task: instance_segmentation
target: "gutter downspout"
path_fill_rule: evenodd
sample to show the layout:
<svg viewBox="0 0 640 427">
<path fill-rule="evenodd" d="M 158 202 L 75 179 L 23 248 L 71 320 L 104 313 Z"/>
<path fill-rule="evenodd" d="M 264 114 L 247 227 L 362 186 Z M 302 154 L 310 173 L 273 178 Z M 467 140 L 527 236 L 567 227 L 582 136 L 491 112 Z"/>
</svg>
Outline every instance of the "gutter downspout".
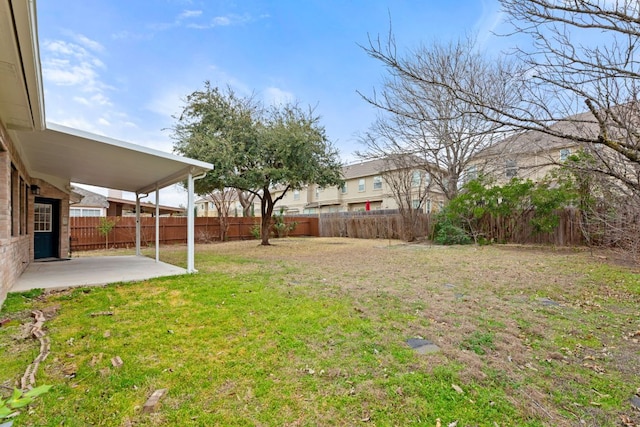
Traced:
<svg viewBox="0 0 640 427">
<path fill-rule="evenodd" d="M 187 216 L 188 223 L 187 226 L 187 273 L 194 273 L 198 271 L 195 268 L 195 255 L 194 228 L 195 224 L 194 201 L 194 181 L 204 178 L 206 176 L 206 172 L 204 172 L 200 175 L 194 177 L 191 172 L 188 175 L 188 193 Z"/>
</svg>

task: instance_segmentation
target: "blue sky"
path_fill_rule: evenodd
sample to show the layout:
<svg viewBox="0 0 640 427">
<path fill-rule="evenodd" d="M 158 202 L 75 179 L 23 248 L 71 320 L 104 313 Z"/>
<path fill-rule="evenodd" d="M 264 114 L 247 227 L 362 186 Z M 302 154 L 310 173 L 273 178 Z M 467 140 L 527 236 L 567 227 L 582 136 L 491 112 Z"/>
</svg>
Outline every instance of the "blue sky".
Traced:
<svg viewBox="0 0 640 427">
<path fill-rule="evenodd" d="M 476 33 L 486 49 L 497 51 L 505 41 L 490 34 L 501 19 L 497 0 L 363 0 L 341 1 L 284 0 L 278 1 L 238 0 L 94 0 L 83 2 L 67 0 L 40 0 L 37 4 L 41 62 L 44 79 L 46 115 L 49 121 L 170 152 L 172 148 L 169 128 L 174 122 L 171 116 L 179 113 L 185 96 L 202 87 L 206 79 L 219 86 L 229 86 L 242 95 L 254 93 L 267 104 L 291 100 L 315 107 L 328 136 L 338 147 L 343 161 L 353 161 L 353 152 L 361 148 L 357 141 L 358 133 L 364 132 L 375 118 L 376 111 L 364 102 L 356 92 L 371 93 L 384 75 L 383 66 L 367 56 L 358 44 L 366 44 L 368 36 L 387 36 L 390 19 L 399 48 L 411 48 L 436 40 L 448 41 L 470 32 Z M 173 187 L 162 193 L 161 204 L 184 203 L 185 195 Z"/>
</svg>

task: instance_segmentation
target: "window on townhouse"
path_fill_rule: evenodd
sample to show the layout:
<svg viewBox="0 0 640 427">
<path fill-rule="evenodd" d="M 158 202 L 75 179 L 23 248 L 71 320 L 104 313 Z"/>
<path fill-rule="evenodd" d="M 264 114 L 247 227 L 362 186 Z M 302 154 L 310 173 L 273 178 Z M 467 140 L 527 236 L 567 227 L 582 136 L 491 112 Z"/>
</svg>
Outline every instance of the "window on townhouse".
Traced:
<svg viewBox="0 0 640 427">
<path fill-rule="evenodd" d="M 341 190 L 342 195 L 347 193 L 347 184 L 346 182 L 342 185 Z"/>
<path fill-rule="evenodd" d="M 365 179 L 363 178 L 358 180 L 358 191 L 360 192 L 364 192 L 366 187 L 365 186 Z"/>
<path fill-rule="evenodd" d="M 466 168 L 464 176 L 464 183 L 474 180 L 478 178 L 477 165 L 473 165 Z"/>
<path fill-rule="evenodd" d="M 564 161 L 563 162 L 567 160 L 571 153 L 571 150 L 569 149 L 561 149 L 560 152 L 560 161 Z"/>
<path fill-rule="evenodd" d="M 315 193 L 315 197 L 317 201 L 320 197 L 320 192 L 322 191 L 322 187 L 318 186 L 316 186 Z"/>
<path fill-rule="evenodd" d="M 293 193 L 293 199 L 296 201 L 300 200 L 300 191 L 298 190 L 294 190 Z"/>
<path fill-rule="evenodd" d="M 411 181 L 412 186 L 416 187 L 419 186 L 422 180 L 422 172 L 417 170 L 412 172 L 412 183 Z"/>
<path fill-rule="evenodd" d="M 431 205 L 431 199 L 427 199 L 426 202 L 425 211 L 428 213 L 430 213 L 432 208 Z"/>
<path fill-rule="evenodd" d="M 373 179 L 373 190 L 381 190 L 382 188 L 382 177 L 380 176 L 374 176 Z"/>
<path fill-rule="evenodd" d="M 415 209 L 419 209 L 420 207 L 420 200 L 416 199 L 413 199 L 412 202 L 412 208 Z"/>
<path fill-rule="evenodd" d="M 513 178 L 517 177 L 518 173 L 518 170 L 517 161 L 513 159 L 509 159 L 505 161 L 505 176 L 508 178 Z"/>
</svg>

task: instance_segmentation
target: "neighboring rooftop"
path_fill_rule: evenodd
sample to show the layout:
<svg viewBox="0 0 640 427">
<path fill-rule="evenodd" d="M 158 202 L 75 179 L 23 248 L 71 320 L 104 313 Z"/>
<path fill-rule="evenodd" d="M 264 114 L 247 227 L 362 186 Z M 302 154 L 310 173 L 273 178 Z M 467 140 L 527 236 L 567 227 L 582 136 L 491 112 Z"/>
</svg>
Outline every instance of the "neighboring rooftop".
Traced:
<svg viewBox="0 0 640 427">
<path fill-rule="evenodd" d="M 72 191 L 77 194 L 81 195 L 83 197 L 81 201 L 73 204 L 73 206 L 110 208 L 113 205 L 119 205 L 119 211 L 109 211 L 108 215 L 118 215 L 111 212 L 117 212 L 121 213 L 122 209 L 135 211 L 136 204 L 135 200 L 130 200 L 117 197 L 105 196 L 76 186 L 72 186 Z M 163 205 L 159 205 L 161 215 L 172 214 L 184 214 L 186 210 L 182 207 L 176 207 Z M 155 204 L 147 202 L 140 202 L 141 212 L 146 213 L 151 213 L 155 212 Z"/>
<path fill-rule="evenodd" d="M 501 155 L 532 153 L 538 153 L 578 145 L 579 142 L 569 138 L 563 138 L 551 135 L 538 131 L 525 131 L 510 136 L 477 154 L 477 157 L 489 157 Z M 586 112 L 568 117 L 555 123 L 548 128 L 561 135 L 583 135 L 586 137 L 595 137 L 598 132 L 598 126 L 591 112 Z"/>
</svg>

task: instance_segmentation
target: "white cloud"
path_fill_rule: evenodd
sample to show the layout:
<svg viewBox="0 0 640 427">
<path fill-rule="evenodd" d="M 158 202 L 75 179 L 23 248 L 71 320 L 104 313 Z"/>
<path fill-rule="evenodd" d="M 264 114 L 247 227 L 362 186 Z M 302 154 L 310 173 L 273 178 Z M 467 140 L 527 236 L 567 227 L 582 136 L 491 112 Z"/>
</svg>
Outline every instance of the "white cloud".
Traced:
<svg viewBox="0 0 640 427">
<path fill-rule="evenodd" d="M 73 99 L 73 100 L 82 105 L 89 106 L 91 105 L 90 101 L 84 97 L 79 96 L 75 96 L 71 98 Z"/>
<path fill-rule="evenodd" d="M 241 25 L 260 20 L 269 18 L 268 14 L 261 15 L 257 17 L 254 17 L 248 14 L 239 15 L 235 14 L 229 14 L 214 17 L 207 23 L 191 23 L 187 24 L 187 28 L 198 29 L 209 29 L 217 27 L 223 27 Z"/>
<path fill-rule="evenodd" d="M 84 131 L 100 135 L 107 136 L 103 131 L 92 122 L 88 120 L 83 117 L 77 116 L 72 116 L 68 114 L 60 114 L 59 116 L 50 118 L 52 122 L 58 124 L 76 129 L 84 130 Z"/>
<path fill-rule="evenodd" d="M 197 17 L 202 15 L 203 11 L 201 10 L 185 10 L 179 14 L 178 17 L 179 20 Z"/>
<path fill-rule="evenodd" d="M 145 105 L 146 109 L 166 118 L 170 118 L 172 115 L 179 114 L 182 109 L 183 103 L 182 99 L 193 90 L 188 88 L 185 86 L 173 86 L 175 87 L 166 88 L 152 99 Z"/>
<path fill-rule="evenodd" d="M 88 49 L 98 52 L 104 51 L 103 45 L 98 42 L 91 39 L 81 34 L 75 34 L 74 32 L 73 37 L 76 42 Z"/>
<path fill-rule="evenodd" d="M 111 106 L 113 105 L 109 98 L 104 95 L 105 94 L 99 93 L 94 94 L 96 95 L 91 96 L 91 101 L 93 105 L 104 106 Z"/>
<path fill-rule="evenodd" d="M 280 105 L 289 103 L 295 101 L 295 96 L 290 92 L 280 89 L 276 87 L 269 87 L 265 89 L 263 97 L 266 104 L 271 105 Z"/>
<path fill-rule="evenodd" d="M 124 30 L 111 34 L 111 38 L 115 40 L 137 40 L 135 41 L 144 40 L 149 40 L 153 38 L 153 33 L 136 33 Z"/>
<path fill-rule="evenodd" d="M 474 29 L 477 34 L 479 47 L 482 48 L 486 46 L 489 40 L 493 37 L 496 30 L 504 21 L 505 14 L 500 7 L 500 3 L 496 0 L 482 0 L 482 13 L 474 25 Z"/>
<path fill-rule="evenodd" d="M 109 100 L 104 93 L 109 87 L 100 80 L 100 70 L 106 69 L 104 63 L 93 54 L 83 47 L 77 44 L 68 42 L 61 40 L 44 40 L 42 52 L 42 66 L 44 79 L 46 84 L 52 84 L 58 86 L 75 86 L 79 88 L 84 92 L 95 93 L 101 94 L 104 99 Z"/>
<path fill-rule="evenodd" d="M 232 21 L 230 17 L 226 16 L 217 16 L 219 17 L 214 17 L 211 22 L 213 26 L 227 26 L 231 25 Z"/>
<path fill-rule="evenodd" d="M 111 124 L 108 120 L 103 117 L 102 117 L 98 119 L 98 123 L 101 125 L 106 126 L 111 126 Z"/>
</svg>

